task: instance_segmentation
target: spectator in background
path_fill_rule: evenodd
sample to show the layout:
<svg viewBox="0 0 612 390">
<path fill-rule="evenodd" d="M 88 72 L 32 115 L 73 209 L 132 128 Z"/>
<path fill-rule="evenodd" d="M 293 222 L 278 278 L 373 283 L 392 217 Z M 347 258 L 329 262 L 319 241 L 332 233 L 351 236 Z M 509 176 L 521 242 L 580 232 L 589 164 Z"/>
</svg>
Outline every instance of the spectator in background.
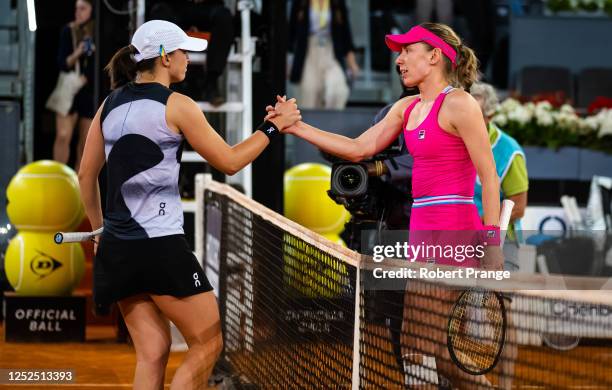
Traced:
<svg viewBox="0 0 612 390">
<path fill-rule="evenodd" d="M 515 204 L 512 213 L 504 248 L 505 261 L 504 268 L 511 271 L 518 270 L 518 244 L 522 240 L 520 229 L 520 219 L 524 214 L 527 202 L 527 193 L 529 185 L 524 151 L 516 140 L 498 128 L 491 120 L 497 108 L 498 98 L 493 87 L 485 83 L 479 82 L 472 85 L 470 92 L 480 105 L 487 127 L 501 189 L 500 199 L 511 199 Z M 475 188 L 474 200 L 482 217 L 483 212 L 482 205 L 482 188 L 478 179 Z"/>
<path fill-rule="evenodd" d="M 346 64 L 353 78 L 359 74 L 360 70 L 355 59 L 354 48 L 346 5 L 344 0 L 293 0 L 290 14 L 289 49 L 294 55 L 290 78 L 290 82 L 299 83 L 300 91 L 300 108 L 316 108 L 341 109 L 345 107 L 349 94 L 349 87 L 344 70 Z"/>
<path fill-rule="evenodd" d="M 196 72 L 190 72 L 186 82 L 191 85 L 185 86 L 185 93 L 196 100 L 202 99 L 216 106 L 225 101 L 219 88 L 219 79 L 225 70 L 230 50 L 234 37 L 234 26 L 233 17 L 229 9 L 225 7 L 223 0 L 189 0 L 169 3 L 165 1 L 157 2 L 152 6 L 149 15 L 150 20 L 159 19 L 169 21 L 178 25 L 188 33 L 199 33 L 206 32 L 211 34 L 207 39 L 209 43 L 206 55 L 206 72 L 204 78 Z"/>
<path fill-rule="evenodd" d="M 436 21 L 451 26 L 453 21 L 453 0 L 417 0 L 416 5 L 415 16 L 416 20 L 414 24 L 418 24 L 426 22 L 434 22 Z M 432 12 L 435 10 L 436 14 L 436 18 L 433 18 Z"/>
<path fill-rule="evenodd" d="M 95 69 L 94 58 L 95 45 L 93 41 L 94 27 L 94 21 L 92 17 L 93 9 L 93 0 L 77 0 L 75 6 L 75 20 L 67 24 L 62 30 L 60 36 L 57 60 L 60 71 L 72 71 L 78 62 L 81 74 L 86 78 L 86 83 L 74 97 L 73 104 L 67 115 L 56 113 L 56 134 L 53 149 L 53 159 L 62 163 L 68 163 L 70 155 L 70 147 L 74 129 L 78 125 L 79 136 L 76 153 L 75 168 L 78 170 L 88 130 L 94 116 L 93 85 L 95 78 L 94 73 Z"/>
</svg>

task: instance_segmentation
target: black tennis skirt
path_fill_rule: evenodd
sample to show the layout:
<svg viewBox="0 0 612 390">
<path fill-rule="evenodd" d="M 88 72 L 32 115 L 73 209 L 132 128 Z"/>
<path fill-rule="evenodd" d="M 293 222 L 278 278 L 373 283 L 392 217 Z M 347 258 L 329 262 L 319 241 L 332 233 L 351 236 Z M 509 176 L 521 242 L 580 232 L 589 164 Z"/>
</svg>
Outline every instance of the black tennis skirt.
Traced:
<svg viewBox="0 0 612 390">
<path fill-rule="evenodd" d="M 210 291 L 212 287 L 183 235 L 175 235 L 135 240 L 121 240 L 109 234 L 103 234 L 97 252 L 94 263 L 94 300 L 96 311 L 100 314 L 107 314 L 111 303 L 138 294 L 167 295 L 178 297 L 184 297 Z"/>
</svg>

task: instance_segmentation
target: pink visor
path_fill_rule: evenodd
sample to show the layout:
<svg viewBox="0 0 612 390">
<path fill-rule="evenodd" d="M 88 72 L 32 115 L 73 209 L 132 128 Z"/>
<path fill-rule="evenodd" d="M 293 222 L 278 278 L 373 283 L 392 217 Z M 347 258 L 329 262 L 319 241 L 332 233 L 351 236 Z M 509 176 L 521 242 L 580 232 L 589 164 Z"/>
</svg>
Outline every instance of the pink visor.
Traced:
<svg viewBox="0 0 612 390">
<path fill-rule="evenodd" d="M 415 26 L 407 32 L 403 34 L 392 34 L 386 35 L 385 40 L 386 44 L 393 52 L 400 52 L 403 46 L 419 42 L 424 42 L 432 46 L 440 49 L 445 56 L 449 58 L 454 67 L 456 67 L 456 58 L 457 54 L 455 50 L 441 38 L 435 34 L 421 26 Z"/>
</svg>

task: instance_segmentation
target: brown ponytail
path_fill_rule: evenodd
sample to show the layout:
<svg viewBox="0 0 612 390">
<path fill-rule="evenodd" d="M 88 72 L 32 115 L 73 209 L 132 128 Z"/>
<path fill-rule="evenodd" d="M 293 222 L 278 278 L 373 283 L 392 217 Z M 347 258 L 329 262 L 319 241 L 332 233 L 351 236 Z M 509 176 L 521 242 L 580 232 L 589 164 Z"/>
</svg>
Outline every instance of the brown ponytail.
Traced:
<svg viewBox="0 0 612 390">
<path fill-rule="evenodd" d="M 133 58 L 135 51 L 134 47 L 132 45 L 128 45 L 123 47 L 116 52 L 104 69 L 108 74 L 111 80 L 111 89 L 115 89 L 131 81 L 133 81 L 136 76 L 136 63 Z"/>
<path fill-rule="evenodd" d="M 444 55 L 446 73 L 450 83 L 455 87 L 460 87 L 468 91 L 473 83 L 477 81 L 479 77 L 479 62 L 473 50 L 463 44 L 461 38 L 447 25 L 439 23 L 422 23 L 420 26 L 434 33 L 457 51 L 456 66 L 453 70 L 451 61 Z"/>
<path fill-rule="evenodd" d="M 124 85 L 132 81 L 136 78 L 137 72 L 149 71 L 154 69 L 157 58 L 146 59 L 136 63 L 133 57 L 138 51 L 131 45 L 127 45 L 116 52 L 104 69 L 108 74 L 111 80 L 111 89 L 115 89 Z"/>
<path fill-rule="evenodd" d="M 459 45 L 458 50 L 458 57 L 457 66 L 455 70 L 458 82 L 468 93 L 471 87 L 479 78 L 479 62 L 473 50 L 467 46 Z"/>
</svg>

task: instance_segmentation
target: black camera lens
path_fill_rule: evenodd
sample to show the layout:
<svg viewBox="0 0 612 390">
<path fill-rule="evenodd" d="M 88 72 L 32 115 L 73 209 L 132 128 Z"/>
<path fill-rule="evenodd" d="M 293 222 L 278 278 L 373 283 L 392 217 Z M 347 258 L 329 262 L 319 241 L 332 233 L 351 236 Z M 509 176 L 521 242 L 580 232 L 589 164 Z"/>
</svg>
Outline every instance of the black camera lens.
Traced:
<svg viewBox="0 0 612 390">
<path fill-rule="evenodd" d="M 331 191 L 334 195 L 346 197 L 354 197 L 363 195 L 367 192 L 368 180 L 367 170 L 360 163 L 342 163 L 334 165 L 332 170 Z"/>
<path fill-rule="evenodd" d="M 361 182 L 362 182 L 362 178 L 358 171 L 354 169 L 346 168 L 342 173 L 339 178 L 340 183 L 342 188 L 347 191 L 353 191 L 358 188 Z"/>
</svg>

